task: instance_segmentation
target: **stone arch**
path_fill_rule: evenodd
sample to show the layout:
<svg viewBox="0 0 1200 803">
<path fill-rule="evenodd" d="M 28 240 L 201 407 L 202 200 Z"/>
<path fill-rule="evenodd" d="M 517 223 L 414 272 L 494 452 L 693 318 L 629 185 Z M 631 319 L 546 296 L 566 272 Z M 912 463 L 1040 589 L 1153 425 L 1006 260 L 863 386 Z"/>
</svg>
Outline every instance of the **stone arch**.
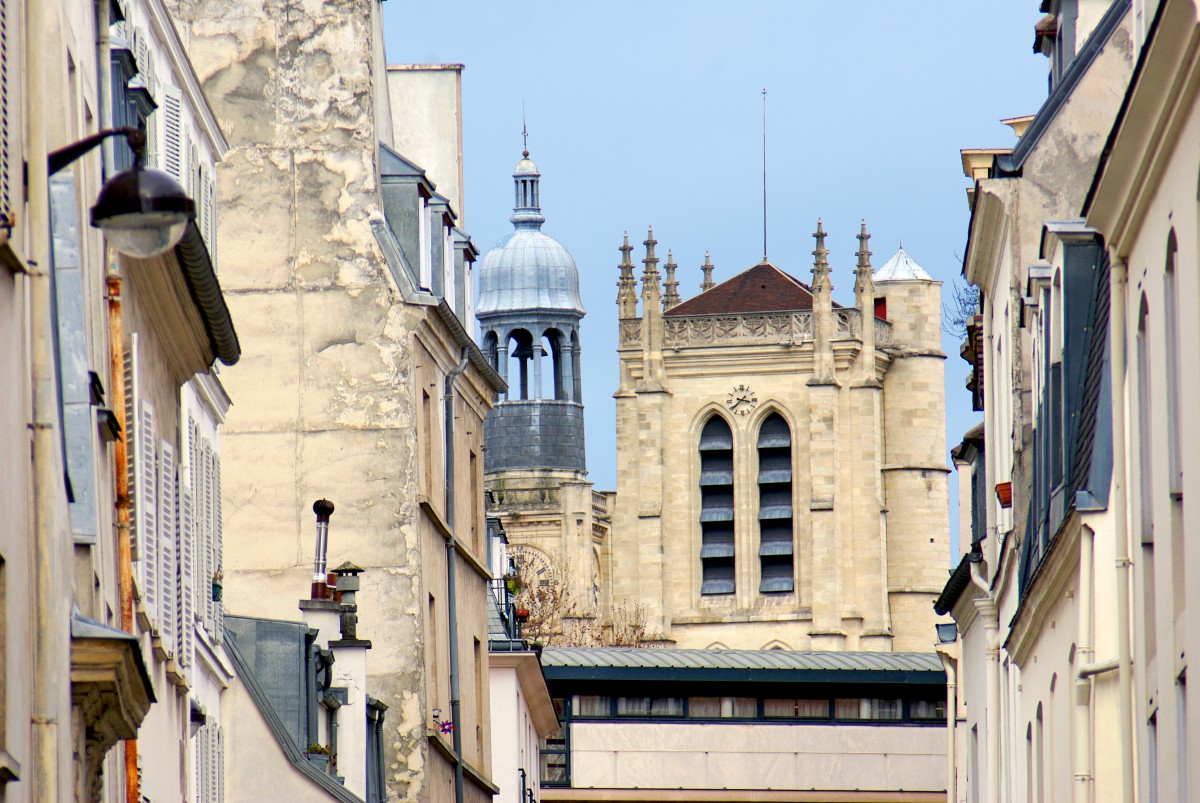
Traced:
<svg viewBox="0 0 1200 803">
<path fill-rule="evenodd" d="M 699 459 L 699 474 L 698 478 L 701 582 L 700 595 L 731 595 L 736 591 L 735 574 L 735 458 L 733 429 L 724 415 L 713 412 L 706 416 L 695 441 Z"/>
<path fill-rule="evenodd" d="M 564 364 L 564 342 L 566 338 L 561 330 L 555 327 L 549 327 L 542 332 L 543 350 L 549 353 L 550 361 L 549 372 L 543 368 L 542 375 L 542 387 L 541 398 L 560 400 L 567 400 L 567 384 L 569 368 Z"/>
<path fill-rule="evenodd" d="M 726 650 L 730 649 L 728 646 L 720 642 L 714 642 L 703 649 L 708 650 Z"/>
<path fill-rule="evenodd" d="M 509 331 L 505 340 L 511 369 L 507 372 L 510 387 L 509 398 L 513 400 L 527 400 L 531 398 L 530 363 L 535 357 L 533 337 L 527 329 L 519 328 Z"/>
<path fill-rule="evenodd" d="M 792 647 L 786 643 L 777 639 L 775 639 L 765 643 L 761 649 L 766 650 L 774 650 L 791 651 Z"/>
<path fill-rule="evenodd" d="M 499 370 L 498 353 L 498 334 L 493 330 L 489 330 L 484 336 L 483 351 L 489 363 L 494 370 Z"/>
</svg>

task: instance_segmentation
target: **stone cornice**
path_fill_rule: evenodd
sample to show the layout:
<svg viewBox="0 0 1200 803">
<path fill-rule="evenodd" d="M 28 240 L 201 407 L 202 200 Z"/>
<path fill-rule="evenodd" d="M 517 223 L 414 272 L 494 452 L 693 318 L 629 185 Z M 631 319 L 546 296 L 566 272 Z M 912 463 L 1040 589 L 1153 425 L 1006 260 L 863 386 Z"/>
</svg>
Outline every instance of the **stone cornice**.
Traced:
<svg viewBox="0 0 1200 803">
<path fill-rule="evenodd" d="M 759 345 L 789 345 L 815 341 L 814 315 L 812 311 L 749 313 L 726 315 L 669 316 L 663 319 L 663 348 L 675 348 L 750 344 Z M 841 308 L 833 311 L 835 329 L 834 338 L 840 340 L 856 340 L 862 337 L 862 316 L 859 310 L 852 308 Z M 631 347 L 640 345 L 642 321 L 639 317 L 620 320 L 620 346 Z M 891 323 L 875 318 L 875 342 L 882 347 L 892 342 Z"/>
</svg>

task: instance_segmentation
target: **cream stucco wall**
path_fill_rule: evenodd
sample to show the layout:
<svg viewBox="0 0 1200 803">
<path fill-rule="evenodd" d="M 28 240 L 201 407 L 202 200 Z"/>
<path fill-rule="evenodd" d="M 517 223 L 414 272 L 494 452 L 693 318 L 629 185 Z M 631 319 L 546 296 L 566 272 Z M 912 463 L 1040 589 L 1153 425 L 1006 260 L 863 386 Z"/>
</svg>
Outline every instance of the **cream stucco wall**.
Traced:
<svg viewBox="0 0 1200 803">
<path fill-rule="evenodd" d="M 926 792 L 944 790 L 945 734 L 940 727 L 844 726 L 757 724 L 574 723 L 570 727 L 572 789 L 644 789 L 871 790 L 883 792 Z"/>
</svg>

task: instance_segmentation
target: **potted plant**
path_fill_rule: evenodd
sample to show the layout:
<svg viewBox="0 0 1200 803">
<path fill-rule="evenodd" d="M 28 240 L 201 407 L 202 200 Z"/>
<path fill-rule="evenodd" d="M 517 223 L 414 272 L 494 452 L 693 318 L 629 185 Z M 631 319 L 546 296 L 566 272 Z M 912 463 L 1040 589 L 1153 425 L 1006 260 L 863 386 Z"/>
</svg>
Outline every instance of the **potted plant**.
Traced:
<svg viewBox="0 0 1200 803">
<path fill-rule="evenodd" d="M 223 594 L 223 573 L 219 571 L 213 574 L 211 582 L 211 599 L 218 602 L 222 600 Z"/>
<path fill-rule="evenodd" d="M 504 578 L 506 587 L 509 593 L 515 596 L 520 593 L 524 586 L 523 582 L 519 574 L 510 571 Z"/>
<path fill-rule="evenodd" d="M 307 760 L 323 773 L 328 773 L 333 756 L 332 752 L 326 746 L 313 742 L 306 748 L 305 753 Z"/>
</svg>

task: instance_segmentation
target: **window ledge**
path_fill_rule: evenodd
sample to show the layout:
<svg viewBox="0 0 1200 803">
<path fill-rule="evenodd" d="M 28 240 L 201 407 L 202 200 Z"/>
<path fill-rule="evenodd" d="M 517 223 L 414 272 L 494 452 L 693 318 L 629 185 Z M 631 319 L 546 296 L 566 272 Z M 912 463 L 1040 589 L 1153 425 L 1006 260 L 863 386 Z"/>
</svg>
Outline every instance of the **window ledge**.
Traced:
<svg viewBox="0 0 1200 803">
<path fill-rule="evenodd" d="M 21 767 L 19 762 L 10 754 L 2 748 L 0 748 L 0 784 L 5 784 L 14 781 L 18 781 Z"/>
</svg>

